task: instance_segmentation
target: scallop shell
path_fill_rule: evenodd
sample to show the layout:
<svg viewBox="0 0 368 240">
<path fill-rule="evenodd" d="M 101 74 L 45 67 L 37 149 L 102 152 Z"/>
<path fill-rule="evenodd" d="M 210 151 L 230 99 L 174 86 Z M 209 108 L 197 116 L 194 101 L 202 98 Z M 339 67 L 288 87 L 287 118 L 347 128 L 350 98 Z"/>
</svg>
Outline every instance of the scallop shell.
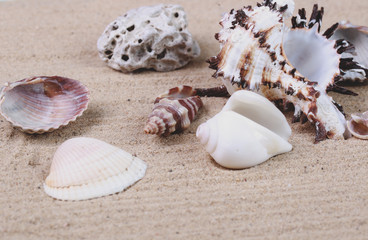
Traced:
<svg viewBox="0 0 368 240">
<path fill-rule="evenodd" d="M 117 193 L 122 191 L 139 180 L 145 175 L 146 165 L 142 160 L 121 149 L 96 139 L 83 137 L 66 140 L 57 150 L 52 161 L 50 172 L 44 183 L 44 189 L 47 194 L 54 198 L 62 200 L 84 200 Z"/>
<path fill-rule="evenodd" d="M 227 168 L 240 169 L 254 166 L 263 162 L 275 155 L 291 151 L 292 147 L 287 141 L 291 134 L 291 130 L 284 116 L 273 104 L 263 97 L 255 93 L 243 90 L 234 93 L 230 98 L 221 112 L 209 120 L 198 127 L 196 135 L 216 162 Z"/>
<path fill-rule="evenodd" d="M 359 113 L 353 114 L 351 115 L 352 119 L 350 121 L 349 120 L 347 125 L 349 130 L 352 134 L 354 136 L 358 138 L 368 140 L 368 111 L 367 111 L 363 113 Z"/>
<path fill-rule="evenodd" d="M 254 8 L 249 6 L 236 11 L 232 10 L 224 16 L 220 23 L 223 28 L 216 36 L 221 45 L 221 50 L 218 55 L 209 59 L 210 67 L 216 70 L 214 77 L 221 77 L 230 94 L 239 89 L 246 89 L 260 92 L 271 101 L 276 101 L 280 100 L 292 103 L 295 108 L 295 116 L 296 120 L 302 113 L 316 126 L 316 142 L 323 140 L 327 137 L 335 139 L 343 139 L 349 136 L 346 126 L 345 118 L 337 104 L 326 93 L 327 87 L 333 84 L 335 77 L 340 75 L 339 64 L 340 55 L 335 50 L 335 41 L 329 40 L 319 35 L 318 31 L 323 13 L 323 9 L 319 10 L 315 7 L 310 20 L 306 25 L 310 28 L 296 31 L 286 37 L 285 41 L 291 42 L 295 41 L 293 56 L 302 56 L 313 51 L 313 60 L 303 64 L 300 70 L 291 62 L 284 50 L 283 38 L 288 30 L 284 25 L 284 13 L 288 7 L 277 7 L 273 1 L 266 1 Z M 292 59 L 294 63 L 299 61 Z"/>
<path fill-rule="evenodd" d="M 355 52 L 352 52 L 343 54 L 345 61 L 341 64 L 341 69 L 343 73 L 343 80 L 350 80 L 363 82 L 363 81 L 367 80 L 368 76 L 368 27 L 354 25 L 347 21 L 342 21 L 338 23 L 336 31 L 332 34 L 331 39 L 338 40 L 343 39 L 351 43 L 355 48 Z M 345 63 L 348 59 L 354 60 L 354 64 Z"/>
<path fill-rule="evenodd" d="M 149 116 L 144 130 L 148 134 L 154 134 L 167 136 L 171 133 L 183 131 L 189 127 L 191 122 L 193 121 L 197 113 L 203 104 L 199 96 L 193 96 L 196 92 L 192 87 L 188 86 L 180 86 L 171 89 L 166 92 L 162 94 L 155 100 L 155 104 L 153 110 Z"/>
<path fill-rule="evenodd" d="M 70 121 L 75 121 L 77 117 L 81 116 L 87 108 L 89 99 L 88 94 L 88 89 L 78 81 L 72 79 L 56 76 L 48 77 L 44 75 L 39 77 L 33 77 L 21 80 L 13 83 L 7 84 L 2 89 L 0 95 L 0 112 L 5 119 L 9 121 L 13 126 L 19 128 L 23 131 L 29 133 L 39 133 L 50 132 L 63 126 L 67 125 Z"/>
</svg>

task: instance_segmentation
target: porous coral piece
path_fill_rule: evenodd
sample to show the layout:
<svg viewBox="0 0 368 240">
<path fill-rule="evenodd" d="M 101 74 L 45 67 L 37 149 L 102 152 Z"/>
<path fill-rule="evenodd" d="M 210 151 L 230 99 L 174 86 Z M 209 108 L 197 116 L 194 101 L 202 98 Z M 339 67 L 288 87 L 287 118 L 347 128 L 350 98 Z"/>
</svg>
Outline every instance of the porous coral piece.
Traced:
<svg viewBox="0 0 368 240">
<path fill-rule="evenodd" d="M 161 5 L 148 6 L 132 9 L 109 24 L 102 35 L 98 40 L 97 46 L 101 59 L 106 62 L 111 68 L 125 72 L 131 72 L 138 69 L 153 69 L 157 71 L 170 71 L 182 67 L 200 54 L 200 50 L 199 46 L 187 29 L 187 25 L 186 14 L 181 6 L 177 5 Z"/>
</svg>

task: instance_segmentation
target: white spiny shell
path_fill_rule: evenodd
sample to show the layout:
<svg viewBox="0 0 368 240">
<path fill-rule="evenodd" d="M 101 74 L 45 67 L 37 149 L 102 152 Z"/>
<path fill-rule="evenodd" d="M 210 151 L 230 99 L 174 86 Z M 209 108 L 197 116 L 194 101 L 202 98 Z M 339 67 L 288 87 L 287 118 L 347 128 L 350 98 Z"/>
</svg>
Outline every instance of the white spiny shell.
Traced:
<svg viewBox="0 0 368 240">
<path fill-rule="evenodd" d="M 8 84 L 1 90 L 0 97 L 0 113 L 15 127 L 19 128 L 23 131 L 29 133 L 42 133 L 52 131 L 66 125 L 71 121 L 75 121 L 77 117 L 81 116 L 87 108 L 89 99 L 88 94 L 88 89 L 78 81 L 72 79 L 56 76 L 49 77 L 43 76 L 38 77 L 32 77 Z"/>
<path fill-rule="evenodd" d="M 352 118 L 350 121 L 349 120 L 347 125 L 349 130 L 352 134 L 353 135 L 358 138 L 368 140 L 368 111 L 365 111 L 367 112 L 352 114 L 351 117 Z"/>
<path fill-rule="evenodd" d="M 124 72 L 130 72 L 139 69 L 148 69 L 152 68 L 158 71 L 170 71 L 182 67 L 194 58 L 199 56 L 200 50 L 198 43 L 193 38 L 187 27 L 186 13 L 182 7 L 178 5 L 168 5 L 160 4 L 158 5 L 141 7 L 136 9 L 132 9 L 109 24 L 99 39 L 97 44 L 99 55 L 103 61 L 107 62 L 108 66 L 114 69 Z"/>
<path fill-rule="evenodd" d="M 290 151 L 292 147 L 287 141 L 291 133 L 291 129 L 287 123 L 285 118 L 282 114 L 273 104 L 263 97 L 254 93 L 244 90 L 240 90 L 232 95 L 222 111 L 215 116 L 199 126 L 196 134 L 202 144 L 205 145 L 206 149 L 218 164 L 227 168 L 240 169 L 254 166 L 263 162 L 273 156 Z"/>
<path fill-rule="evenodd" d="M 355 54 L 349 53 L 344 53 L 342 57 L 349 58 L 353 58 L 358 64 L 353 68 L 345 70 L 345 75 L 343 75 L 344 80 L 345 79 L 362 81 L 367 80 L 368 76 L 368 27 L 362 26 L 357 26 L 350 23 L 346 21 L 340 21 L 337 29 L 332 36 L 331 39 L 337 40 L 342 39 L 346 40 L 353 44 L 355 48 Z"/>
<path fill-rule="evenodd" d="M 296 111 L 296 119 L 302 112 L 315 126 L 317 131 L 316 142 L 323 140 L 327 137 L 337 139 L 343 139 L 349 136 L 344 116 L 336 106 L 334 101 L 326 94 L 326 88 L 334 83 L 334 78 L 340 75 L 339 64 L 339 55 L 334 47 L 335 41 L 325 39 L 317 34 L 317 27 L 319 28 L 323 10 L 318 10 L 317 5 L 313 10 L 312 17 L 308 24 L 306 20 L 302 19 L 297 23 L 303 26 L 307 23 L 310 29 L 296 30 L 286 36 L 287 30 L 284 25 L 283 8 L 278 8 L 272 0 L 268 0 L 254 8 L 250 6 L 229 13 L 224 16 L 220 23 L 223 28 L 216 36 L 220 43 L 222 49 L 218 55 L 209 59 L 210 67 L 216 70 L 214 77 L 221 77 L 230 94 L 239 89 L 248 89 L 254 91 L 259 91 L 271 101 L 281 101 L 293 103 Z M 283 39 L 285 35 L 285 42 L 289 43 L 288 52 L 293 56 L 289 56 L 285 52 Z M 311 52 L 313 52 L 312 60 L 308 61 L 302 60 Z M 292 64 L 301 65 L 300 70 Z"/>
<path fill-rule="evenodd" d="M 293 14 L 295 6 L 295 4 L 293 0 L 274 0 L 271 2 L 276 3 L 276 8 L 279 10 L 284 7 L 287 6 L 287 8 L 283 13 L 283 15 L 284 21 L 290 18 Z"/>
<path fill-rule="evenodd" d="M 84 200 L 117 193 L 122 191 L 139 180 L 145 175 L 146 165 L 142 160 L 121 149 L 96 139 L 83 137 L 78 137 L 66 141 L 57 149 L 52 162 L 49 176 L 45 179 L 44 189 L 47 194 L 54 198 L 62 200 Z"/>
</svg>

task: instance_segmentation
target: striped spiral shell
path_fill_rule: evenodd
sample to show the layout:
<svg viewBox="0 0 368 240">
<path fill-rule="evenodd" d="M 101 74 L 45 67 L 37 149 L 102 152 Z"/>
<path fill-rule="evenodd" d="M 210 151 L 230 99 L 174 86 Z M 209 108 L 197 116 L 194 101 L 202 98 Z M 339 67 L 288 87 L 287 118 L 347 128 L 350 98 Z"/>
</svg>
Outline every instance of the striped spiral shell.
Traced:
<svg viewBox="0 0 368 240">
<path fill-rule="evenodd" d="M 188 128 L 199 110 L 203 105 L 203 103 L 199 96 L 195 96 L 195 91 L 192 87 L 186 86 L 180 86 L 171 89 L 166 92 L 162 94 L 155 100 L 155 104 L 153 110 L 149 116 L 146 125 L 144 129 L 145 133 L 150 134 L 162 135 L 166 136 L 174 132 L 179 132 L 183 131 Z"/>
</svg>

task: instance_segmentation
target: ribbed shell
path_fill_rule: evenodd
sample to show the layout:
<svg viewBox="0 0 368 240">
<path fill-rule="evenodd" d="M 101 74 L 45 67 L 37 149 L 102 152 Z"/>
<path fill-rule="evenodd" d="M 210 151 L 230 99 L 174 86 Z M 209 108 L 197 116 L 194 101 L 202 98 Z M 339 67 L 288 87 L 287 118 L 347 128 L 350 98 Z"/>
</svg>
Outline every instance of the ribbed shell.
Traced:
<svg viewBox="0 0 368 240">
<path fill-rule="evenodd" d="M 223 28 L 216 36 L 221 45 L 221 51 L 217 56 L 209 59 L 210 67 L 216 70 L 214 77 L 221 77 L 230 94 L 239 89 L 259 90 L 271 101 L 283 100 L 294 104 L 297 116 L 302 111 L 311 122 L 315 124 L 317 132 L 316 142 L 327 138 L 343 139 L 346 135 L 346 122 L 344 116 L 335 105 L 332 99 L 326 93 L 326 87 L 332 83 L 335 77 L 339 75 L 339 64 L 338 57 L 335 57 L 331 64 L 326 65 L 324 61 L 332 61 L 329 57 L 322 59 L 317 69 L 307 71 L 311 73 L 318 71 L 322 73 L 321 79 L 326 79 L 320 84 L 305 77 L 290 63 L 283 49 L 283 39 L 285 28 L 283 22 L 283 13 L 287 8 L 276 8 L 276 4 L 272 4 L 272 1 L 265 1 L 264 5 L 260 4 L 254 9 L 250 6 L 236 11 L 232 11 L 224 16 L 220 23 Z M 316 35 L 318 25 L 313 26 L 320 21 L 323 10 L 314 9 L 310 23 L 311 29 L 306 33 L 315 39 L 311 43 L 316 42 L 316 51 L 322 51 L 318 48 L 329 48 L 325 52 L 334 53 L 334 41 L 324 40 L 320 42 L 321 38 Z M 324 65 L 328 69 L 320 70 Z"/>
<path fill-rule="evenodd" d="M 203 104 L 199 96 L 183 96 L 185 97 L 175 95 L 174 98 L 168 97 L 160 98 L 162 97 L 157 98 L 154 106 L 153 110 L 149 116 L 144 131 L 149 134 L 153 134 L 162 135 L 166 136 L 174 132 L 180 132 L 188 128 L 190 124 L 194 119 L 198 111 L 203 105 Z"/>
<path fill-rule="evenodd" d="M 0 96 L 0 111 L 3 116 L 16 127 L 27 133 L 42 133 L 52 131 L 68 124 L 69 122 L 74 121 L 87 109 L 89 99 L 88 94 L 88 89 L 78 81 L 72 79 L 56 76 L 48 77 L 44 75 L 39 77 L 32 77 L 8 84 L 2 89 Z"/>
<path fill-rule="evenodd" d="M 44 185 L 44 189 L 47 194 L 54 198 L 62 200 L 84 200 L 104 196 L 122 191 L 139 180 L 145 175 L 146 165 L 142 160 L 121 149 L 99 140 L 91 138 L 80 137 L 67 140 L 57 149 L 52 162 L 49 175 L 46 179 Z"/>
</svg>

